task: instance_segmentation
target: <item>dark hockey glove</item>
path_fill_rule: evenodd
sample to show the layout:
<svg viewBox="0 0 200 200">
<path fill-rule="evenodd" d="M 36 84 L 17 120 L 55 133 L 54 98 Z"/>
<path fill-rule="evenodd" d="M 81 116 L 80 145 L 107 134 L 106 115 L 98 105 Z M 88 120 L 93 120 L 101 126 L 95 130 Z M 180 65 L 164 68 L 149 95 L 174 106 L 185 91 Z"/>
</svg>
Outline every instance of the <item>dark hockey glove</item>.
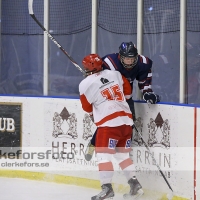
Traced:
<svg viewBox="0 0 200 200">
<path fill-rule="evenodd" d="M 156 94 L 153 92 L 145 92 L 143 95 L 143 99 L 148 103 L 155 104 L 159 102 L 160 102 L 160 96 Z"/>
</svg>

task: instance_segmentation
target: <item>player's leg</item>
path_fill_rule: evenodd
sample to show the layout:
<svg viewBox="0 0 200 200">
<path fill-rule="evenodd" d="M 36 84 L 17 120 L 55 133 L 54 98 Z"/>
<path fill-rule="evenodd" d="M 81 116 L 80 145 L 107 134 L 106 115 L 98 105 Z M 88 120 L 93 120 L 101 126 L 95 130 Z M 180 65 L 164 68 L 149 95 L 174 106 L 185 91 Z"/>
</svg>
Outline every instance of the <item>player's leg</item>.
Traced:
<svg viewBox="0 0 200 200">
<path fill-rule="evenodd" d="M 131 138 L 132 130 L 131 126 L 128 126 L 124 125 L 117 128 L 120 130 L 121 130 L 121 136 L 116 148 L 117 149 L 117 153 L 114 156 L 118 162 L 120 167 L 121 167 L 130 187 L 130 192 L 126 194 L 124 194 L 124 199 L 130 199 L 135 200 L 139 198 L 144 192 L 143 192 L 141 184 L 138 181 L 135 175 L 135 167 L 129 155 L 129 153 L 131 149 Z"/>
<path fill-rule="evenodd" d="M 111 182 L 112 182 L 113 172 L 114 174 L 114 169 L 111 161 L 112 155 L 113 154 L 103 153 L 97 153 L 96 158 L 97 156 L 99 170 L 99 174 L 102 191 L 98 194 L 92 197 L 91 200 L 94 200 L 107 199 L 111 197 L 114 197 L 114 193 Z"/>
<path fill-rule="evenodd" d="M 136 118 L 134 103 L 134 101 L 131 97 L 130 99 L 126 100 L 128 104 L 132 114 L 133 121 L 137 127 L 138 123 L 140 123 L 140 119 L 138 118 Z M 140 137 L 139 137 L 137 133 L 138 132 L 134 133 L 135 131 L 133 127 L 132 132 L 131 140 L 135 142 L 140 146 L 142 145 L 142 141 Z"/>
<path fill-rule="evenodd" d="M 97 131 L 97 128 L 96 130 L 88 144 L 86 149 L 85 152 L 85 158 L 88 162 L 89 161 L 91 160 L 94 153 L 95 147 L 95 143 Z"/>
<path fill-rule="evenodd" d="M 139 198 L 145 192 L 143 192 L 141 184 L 140 184 L 135 175 L 135 168 L 132 160 L 130 159 L 129 154 L 130 153 L 119 153 L 117 152 L 114 156 L 118 162 L 127 180 L 130 187 L 130 192 L 123 195 L 124 199 L 128 199 L 135 200 Z"/>
<path fill-rule="evenodd" d="M 117 140 L 116 141 L 112 134 L 113 131 L 113 134 L 118 131 L 114 128 L 110 127 L 102 127 L 98 128 L 98 134 L 96 135 L 96 139 L 95 148 L 97 160 L 98 162 L 99 174 L 101 185 L 102 191 L 98 194 L 92 197 L 91 199 L 94 200 L 107 199 L 111 197 L 114 197 L 114 192 L 111 184 L 114 171 L 113 165 L 111 161 L 112 157 L 115 152 L 115 144 Z"/>
<path fill-rule="evenodd" d="M 134 122 L 136 119 L 135 111 L 134 102 L 132 98 L 129 99 L 125 101 L 128 103 L 128 104 L 132 114 L 133 120 Z"/>
</svg>

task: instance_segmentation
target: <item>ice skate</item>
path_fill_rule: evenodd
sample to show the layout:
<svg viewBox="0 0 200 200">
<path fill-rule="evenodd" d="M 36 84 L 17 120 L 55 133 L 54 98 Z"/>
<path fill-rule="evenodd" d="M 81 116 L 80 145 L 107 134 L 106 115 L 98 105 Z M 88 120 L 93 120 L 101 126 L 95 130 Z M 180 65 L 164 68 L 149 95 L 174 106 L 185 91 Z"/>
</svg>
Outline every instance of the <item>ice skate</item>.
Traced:
<svg viewBox="0 0 200 200">
<path fill-rule="evenodd" d="M 136 177 L 131 178 L 128 182 L 128 183 L 130 186 L 130 192 L 126 194 L 123 195 L 123 198 L 129 200 L 135 200 L 139 199 L 139 197 L 143 195 L 144 191 L 143 193 L 142 187 L 138 181 Z"/>
<path fill-rule="evenodd" d="M 88 145 L 85 152 L 85 159 L 88 161 L 90 161 L 92 158 L 95 148 L 95 146 L 91 144 L 91 140 L 88 144 Z"/>
<path fill-rule="evenodd" d="M 114 192 L 111 184 L 104 184 L 100 187 L 102 187 L 102 191 L 97 195 L 92 197 L 91 200 L 101 200 L 108 199 L 112 199 L 113 196 L 114 198 Z"/>
</svg>

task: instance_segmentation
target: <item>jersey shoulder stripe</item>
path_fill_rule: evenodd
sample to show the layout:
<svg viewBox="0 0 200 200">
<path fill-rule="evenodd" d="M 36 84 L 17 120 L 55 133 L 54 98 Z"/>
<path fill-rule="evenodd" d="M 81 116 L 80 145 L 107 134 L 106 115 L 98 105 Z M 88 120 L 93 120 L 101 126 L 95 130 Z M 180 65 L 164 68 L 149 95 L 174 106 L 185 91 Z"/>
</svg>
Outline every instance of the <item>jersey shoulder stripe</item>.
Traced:
<svg viewBox="0 0 200 200">
<path fill-rule="evenodd" d="M 108 58 L 107 56 L 104 60 L 104 61 L 106 65 L 106 67 L 107 65 L 110 70 L 115 70 L 115 68 L 111 62 Z"/>
<path fill-rule="evenodd" d="M 140 62 L 143 63 L 148 64 L 149 62 L 147 61 L 149 61 L 148 57 L 146 57 L 142 55 L 140 55 Z"/>
</svg>

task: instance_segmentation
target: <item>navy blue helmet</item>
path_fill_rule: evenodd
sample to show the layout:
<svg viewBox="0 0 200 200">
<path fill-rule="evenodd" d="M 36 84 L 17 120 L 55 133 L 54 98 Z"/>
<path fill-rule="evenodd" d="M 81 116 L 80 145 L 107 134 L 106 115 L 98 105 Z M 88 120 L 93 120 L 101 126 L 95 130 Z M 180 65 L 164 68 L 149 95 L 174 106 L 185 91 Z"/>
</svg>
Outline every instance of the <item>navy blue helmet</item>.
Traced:
<svg viewBox="0 0 200 200">
<path fill-rule="evenodd" d="M 124 42 L 119 46 L 119 50 L 120 58 L 121 62 L 125 68 L 133 68 L 137 63 L 138 57 L 138 53 L 137 49 L 133 43 L 131 42 Z M 126 57 L 131 58 L 135 58 L 133 62 L 133 63 L 128 65 L 124 63 L 124 58 Z"/>
</svg>

